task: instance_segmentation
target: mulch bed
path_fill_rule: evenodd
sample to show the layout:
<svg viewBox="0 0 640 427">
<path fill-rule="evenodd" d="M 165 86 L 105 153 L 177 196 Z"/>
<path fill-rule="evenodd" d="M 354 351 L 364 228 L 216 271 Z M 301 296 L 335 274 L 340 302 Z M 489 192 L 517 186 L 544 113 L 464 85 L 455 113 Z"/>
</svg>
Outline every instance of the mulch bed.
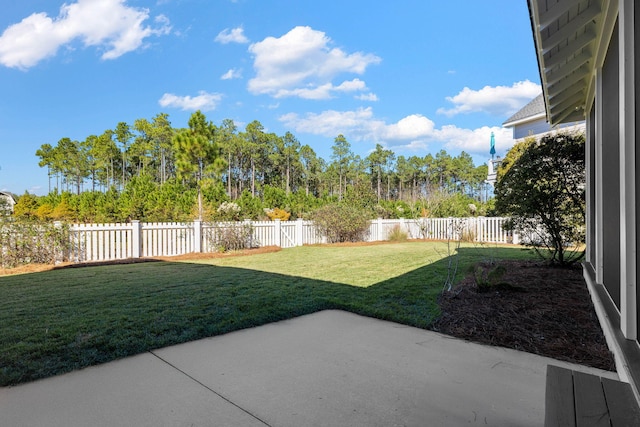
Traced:
<svg viewBox="0 0 640 427">
<path fill-rule="evenodd" d="M 474 274 L 469 274 L 454 290 L 444 293 L 440 300 L 442 315 L 433 327 L 435 331 L 476 342 L 505 347 L 606 370 L 615 370 L 614 359 L 607 345 L 579 266 L 571 268 L 552 267 L 540 263 L 517 261 L 499 262 L 505 268 L 504 273 L 494 282 L 497 286 L 486 292 L 479 292 Z M 481 264 L 476 268 L 482 268 L 486 279 L 486 273 L 495 269 L 493 265 Z"/>
</svg>

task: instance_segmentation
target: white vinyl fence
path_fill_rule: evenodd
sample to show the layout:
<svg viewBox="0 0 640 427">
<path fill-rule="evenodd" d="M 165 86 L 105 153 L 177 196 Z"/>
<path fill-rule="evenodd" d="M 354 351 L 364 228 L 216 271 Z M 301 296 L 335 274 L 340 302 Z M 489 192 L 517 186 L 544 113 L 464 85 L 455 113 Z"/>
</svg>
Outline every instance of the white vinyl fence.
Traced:
<svg viewBox="0 0 640 427">
<path fill-rule="evenodd" d="M 313 222 L 301 220 L 293 221 L 277 221 L 248 221 L 233 223 L 206 223 L 197 220 L 191 223 L 143 223 L 135 220 L 128 223 L 104 224 L 75 224 L 70 227 L 71 241 L 71 252 L 66 258 L 73 262 L 103 261 L 132 258 L 178 255 L 203 252 L 215 252 L 214 237 L 226 228 L 243 226 L 250 230 L 251 245 L 255 247 L 276 246 L 284 248 L 327 242 L 315 230 Z M 506 218 L 492 217 L 464 218 L 379 219 L 371 221 L 366 241 L 385 241 L 394 228 L 398 227 L 412 239 L 450 240 L 460 240 L 487 243 L 518 243 L 518 238 L 502 228 Z"/>
</svg>

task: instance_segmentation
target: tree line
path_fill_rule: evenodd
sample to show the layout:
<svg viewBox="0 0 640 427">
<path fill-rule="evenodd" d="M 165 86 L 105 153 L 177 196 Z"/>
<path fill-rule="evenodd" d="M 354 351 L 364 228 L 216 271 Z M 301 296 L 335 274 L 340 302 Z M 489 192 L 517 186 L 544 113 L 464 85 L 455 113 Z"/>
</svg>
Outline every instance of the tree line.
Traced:
<svg viewBox="0 0 640 427">
<path fill-rule="evenodd" d="M 224 201 L 245 204 L 251 199 L 258 199 L 269 208 L 288 208 L 292 212 L 301 203 L 306 211 L 309 205 L 321 205 L 328 201 L 341 201 L 348 197 L 363 197 L 377 206 L 401 203 L 412 204 L 434 197 L 452 197 L 479 204 L 487 199 L 487 165 L 476 166 L 467 152 L 452 157 L 445 150 L 424 156 L 399 156 L 379 144 L 364 158 L 353 153 L 351 145 L 343 135 L 336 136 L 331 147 L 330 160 L 321 159 L 309 145 L 302 144 L 290 131 L 282 135 L 266 132 L 260 121 L 254 120 L 240 130 L 231 119 L 225 119 L 219 126 L 210 121 L 200 110 L 191 115 L 186 128 L 174 128 L 165 112 L 150 119 L 136 119 L 132 125 L 122 122 L 98 135 L 91 135 L 82 141 L 62 138 L 55 145 L 43 144 L 36 152 L 40 166 L 47 168 L 49 180 L 49 206 L 57 208 L 63 194 L 68 200 L 91 199 L 117 198 L 122 204 L 136 192 L 164 194 L 166 204 L 193 204 L 197 215 L 201 217 Z M 141 212 L 129 212 L 128 216 L 137 215 Z M 119 205 L 118 211 L 128 211 Z M 176 216 L 167 215 L 168 220 Z"/>
</svg>

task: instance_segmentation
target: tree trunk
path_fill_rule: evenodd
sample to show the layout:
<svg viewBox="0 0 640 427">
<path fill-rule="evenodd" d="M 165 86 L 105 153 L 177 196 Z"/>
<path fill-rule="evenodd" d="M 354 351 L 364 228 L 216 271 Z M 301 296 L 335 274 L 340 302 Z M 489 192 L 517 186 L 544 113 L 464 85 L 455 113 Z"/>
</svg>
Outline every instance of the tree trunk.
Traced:
<svg viewBox="0 0 640 427">
<path fill-rule="evenodd" d="M 251 162 L 251 192 L 253 197 L 255 197 L 255 163 L 252 157 Z"/>
<path fill-rule="evenodd" d="M 203 217 L 203 209 L 202 194 L 201 189 L 199 184 L 198 186 L 198 219 L 202 221 Z"/>
<path fill-rule="evenodd" d="M 228 195 L 231 199 L 232 195 L 232 178 L 231 180 L 232 175 L 231 154 L 230 152 L 228 155 L 228 181 L 227 185 L 228 189 Z"/>
</svg>

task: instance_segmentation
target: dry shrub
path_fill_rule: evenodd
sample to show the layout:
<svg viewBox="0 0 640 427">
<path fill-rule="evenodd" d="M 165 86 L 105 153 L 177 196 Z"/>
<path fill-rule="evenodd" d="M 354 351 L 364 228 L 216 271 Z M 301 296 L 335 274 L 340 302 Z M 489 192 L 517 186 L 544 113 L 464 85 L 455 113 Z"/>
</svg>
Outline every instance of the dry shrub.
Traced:
<svg viewBox="0 0 640 427">
<path fill-rule="evenodd" d="M 403 242 L 407 240 L 408 238 L 408 233 L 404 230 L 402 229 L 400 225 L 396 224 L 389 233 L 388 238 L 389 241 L 396 242 Z"/>
</svg>

